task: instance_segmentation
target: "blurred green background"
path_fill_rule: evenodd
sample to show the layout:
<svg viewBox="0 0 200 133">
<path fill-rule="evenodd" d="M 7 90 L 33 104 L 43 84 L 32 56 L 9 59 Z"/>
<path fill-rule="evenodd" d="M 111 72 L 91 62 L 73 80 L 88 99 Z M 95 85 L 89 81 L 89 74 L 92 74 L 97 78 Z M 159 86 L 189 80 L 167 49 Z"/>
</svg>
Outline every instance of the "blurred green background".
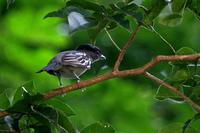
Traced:
<svg viewBox="0 0 200 133">
<path fill-rule="evenodd" d="M 58 79 L 45 73 L 39 74 L 34 73 L 47 64 L 50 59 L 57 53 L 64 50 L 76 48 L 80 44 L 89 42 L 89 38 L 86 31 L 82 30 L 75 33 L 72 36 L 67 34 L 66 29 L 63 28 L 65 20 L 54 18 L 42 19 L 46 14 L 50 12 L 58 9 L 64 6 L 65 2 L 62 0 L 43 0 L 39 1 L 33 0 L 18 0 L 7 9 L 6 0 L 0 0 L 0 71 L 0 93 L 6 89 L 11 88 L 15 89 L 30 82 L 34 82 L 35 88 L 34 92 L 47 92 L 58 87 Z M 168 124 L 174 122 L 183 123 L 194 115 L 194 111 L 186 103 L 176 104 L 169 101 L 159 101 L 155 100 L 154 96 L 158 87 L 159 86 L 141 76 L 136 77 L 130 77 L 122 79 L 114 79 L 61 96 L 60 98 L 65 100 L 75 110 L 76 115 L 71 118 L 72 121 L 77 128 L 81 128 L 96 121 L 105 121 L 111 124 L 118 133 L 155 133 Z M 139 67 L 147 62 L 157 55 L 161 54 L 168 55 L 173 54 L 169 48 L 158 36 L 143 28 L 137 36 L 135 41 L 128 51 L 122 63 L 121 69 L 125 69 Z M 177 27 L 171 28 L 156 24 L 155 27 L 176 49 L 186 46 L 199 51 L 199 45 L 200 39 L 199 35 L 200 27 L 199 23 L 194 17 L 190 11 L 185 12 L 183 23 Z M 105 32 L 102 32 L 97 39 L 97 46 L 101 48 L 103 52 L 107 57 L 106 62 L 101 62 L 95 64 L 96 68 L 103 65 L 105 69 L 99 70 L 94 68 L 82 76 L 82 80 L 87 79 L 107 71 L 111 71 L 117 55 L 118 51 L 112 44 Z M 130 33 L 120 27 L 109 32 L 117 43 L 122 48 Z M 165 63 L 161 63 L 151 70 L 153 74 L 161 78 L 165 78 L 161 73 L 169 72 L 170 66 Z M 64 80 L 66 85 L 75 81 Z"/>
</svg>

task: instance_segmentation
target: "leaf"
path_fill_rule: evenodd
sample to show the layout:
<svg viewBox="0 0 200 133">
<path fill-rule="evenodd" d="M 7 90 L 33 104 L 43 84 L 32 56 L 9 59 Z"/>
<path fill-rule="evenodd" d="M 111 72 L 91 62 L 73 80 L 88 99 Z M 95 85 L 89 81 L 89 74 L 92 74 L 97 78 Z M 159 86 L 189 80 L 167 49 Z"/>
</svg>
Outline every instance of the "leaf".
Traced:
<svg viewBox="0 0 200 133">
<path fill-rule="evenodd" d="M 26 113 L 30 112 L 30 103 L 29 105 L 28 101 L 25 100 L 27 99 L 22 99 L 24 100 L 20 100 L 17 102 L 12 106 L 5 111 L 12 113 L 18 112 L 16 113 Z"/>
<path fill-rule="evenodd" d="M 104 6 L 98 6 L 100 5 L 87 1 L 83 0 L 79 1 L 81 0 L 74 0 L 72 1 L 68 1 L 66 4 L 66 6 L 71 6 L 80 7 L 84 9 L 95 11 L 100 12 L 102 12 L 104 8 L 102 7 Z"/>
<path fill-rule="evenodd" d="M 120 7 L 121 6 L 116 6 L 117 4 L 116 5 L 112 5 L 112 6 L 114 9 L 116 11 L 120 13 L 123 13 L 125 17 L 126 16 L 130 16 L 136 19 L 138 23 L 139 22 L 142 22 L 144 18 L 144 13 L 145 13 L 144 9 L 143 9 L 135 4 L 133 3 L 129 4 L 124 4 L 124 5 Z"/>
<path fill-rule="evenodd" d="M 173 13 L 177 13 L 182 14 L 184 10 L 187 0 L 173 0 L 172 3 L 172 9 Z"/>
<path fill-rule="evenodd" d="M 55 99 L 51 99 L 45 102 L 47 103 L 47 104 L 52 106 L 56 109 L 64 113 L 66 116 L 70 116 L 75 115 L 75 114 L 72 108 L 68 105 L 62 101 L 58 99 L 54 98 Z"/>
<path fill-rule="evenodd" d="M 169 80 L 172 82 L 183 82 L 187 80 L 187 78 L 188 80 L 190 76 L 187 70 L 183 69 L 180 69 L 178 70 L 171 76 Z"/>
<path fill-rule="evenodd" d="M 187 47 L 184 47 L 180 48 L 180 49 L 176 51 L 176 55 L 186 55 L 195 54 L 196 52 L 191 48 Z"/>
<path fill-rule="evenodd" d="M 114 133 L 115 132 L 113 128 L 108 124 L 103 124 L 99 122 L 92 124 L 86 127 L 82 130 L 81 131 L 80 133 Z"/>
<path fill-rule="evenodd" d="M 31 107 L 32 113 L 33 111 L 35 115 L 36 114 L 34 117 L 41 122 L 42 121 L 47 122 L 45 123 L 49 123 L 58 124 L 58 114 L 57 110 L 56 110 L 51 107 L 44 105 L 46 104 L 40 104 L 42 105 L 33 106 Z"/>
<path fill-rule="evenodd" d="M 100 20 L 99 20 L 98 24 L 96 26 L 89 29 L 88 30 L 88 34 L 92 42 L 94 42 L 99 33 L 103 30 L 108 22 L 108 20 L 104 19 Z"/>
<path fill-rule="evenodd" d="M 170 14 L 170 15 L 162 17 L 159 18 L 159 23 L 166 26 L 173 27 L 178 25 L 182 23 L 183 17 L 182 19 L 182 15 L 176 14 Z"/>
<path fill-rule="evenodd" d="M 7 109 L 8 112 L 12 112 L 25 113 L 29 113 L 31 110 L 31 106 L 36 103 L 42 100 L 43 99 L 43 95 L 39 94 L 31 96 L 27 93 L 24 93 L 24 98 L 16 102 L 14 105 Z"/>
<path fill-rule="evenodd" d="M 176 123 L 172 123 L 174 124 L 170 124 L 159 131 L 158 133 L 181 133 L 182 131 L 182 124 Z M 192 128 L 188 129 L 185 133 L 199 133 L 199 131 L 195 130 L 197 129 Z"/>
<path fill-rule="evenodd" d="M 46 15 L 45 15 L 44 19 L 48 18 L 49 17 L 55 17 L 66 18 L 67 20 L 67 18 L 69 14 L 69 13 L 73 12 L 77 12 L 82 14 L 86 16 L 90 15 L 89 14 L 87 11 L 81 8 L 76 7 L 72 6 L 68 6 L 70 7 L 65 7 L 60 9 L 56 11 L 51 12 Z"/>
<path fill-rule="evenodd" d="M 124 17 L 126 16 L 123 14 L 116 14 L 112 16 L 109 18 L 109 19 L 117 24 L 121 26 L 127 30 L 130 31 L 130 23 L 128 19 Z"/>
<path fill-rule="evenodd" d="M 66 133 L 76 133 L 76 131 L 69 119 L 69 117 L 68 119 L 65 115 L 64 116 L 62 112 L 58 112 L 58 117 L 59 115 L 58 120 L 58 126 L 65 130 L 66 131 L 68 132 Z"/>
<path fill-rule="evenodd" d="M 34 129 L 35 132 L 33 133 L 51 133 L 51 128 L 45 125 L 38 125 L 40 126 L 35 126 Z"/>
<path fill-rule="evenodd" d="M 187 5 L 188 8 L 195 13 L 198 19 L 200 20 L 200 0 L 188 0 Z"/>
<path fill-rule="evenodd" d="M 151 7 L 148 11 L 148 15 L 147 15 L 150 20 L 152 20 L 156 18 L 164 8 L 167 4 L 168 3 L 164 0 L 151 0 Z"/>
<path fill-rule="evenodd" d="M 10 105 L 10 103 L 8 97 L 7 97 L 5 92 L 4 92 L 0 94 L 0 102 L 1 100 L 0 105 L 0 109 L 7 109 Z"/>
<path fill-rule="evenodd" d="M 182 133 L 187 133 L 187 129 L 189 129 L 189 128 L 192 124 L 193 123 L 198 120 L 200 119 L 200 113 L 198 113 L 194 115 L 191 119 L 187 120 L 182 128 Z"/>
<path fill-rule="evenodd" d="M 173 93 L 166 88 L 162 85 L 160 85 L 156 93 L 155 98 L 159 100 L 163 100 L 170 99 L 177 102 L 183 102 L 184 100 L 184 99 Z"/>
</svg>

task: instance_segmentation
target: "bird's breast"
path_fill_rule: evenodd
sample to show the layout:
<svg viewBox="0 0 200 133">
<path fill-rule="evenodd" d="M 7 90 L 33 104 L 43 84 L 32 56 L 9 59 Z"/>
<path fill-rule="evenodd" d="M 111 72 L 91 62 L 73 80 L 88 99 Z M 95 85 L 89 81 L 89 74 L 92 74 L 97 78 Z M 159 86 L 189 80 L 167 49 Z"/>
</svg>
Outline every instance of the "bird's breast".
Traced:
<svg viewBox="0 0 200 133">
<path fill-rule="evenodd" d="M 85 72 L 87 71 L 87 68 L 79 68 L 69 67 L 65 67 L 60 70 L 61 72 L 61 76 L 65 78 L 72 79 L 76 79 L 76 75 L 75 77 L 74 73 L 78 76 L 80 76 Z"/>
</svg>

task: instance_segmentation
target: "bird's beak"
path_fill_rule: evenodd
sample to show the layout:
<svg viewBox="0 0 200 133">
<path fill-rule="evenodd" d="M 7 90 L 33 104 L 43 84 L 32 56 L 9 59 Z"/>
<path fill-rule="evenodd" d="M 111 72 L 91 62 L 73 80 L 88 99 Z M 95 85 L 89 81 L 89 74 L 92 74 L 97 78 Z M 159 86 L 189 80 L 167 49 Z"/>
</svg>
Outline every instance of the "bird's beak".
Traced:
<svg viewBox="0 0 200 133">
<path fill-rule="evenodd" d="M 100 58 L 100 60 L 106 60 L 106 57 L 103 55 L 101 55 Z"/>
</svg>

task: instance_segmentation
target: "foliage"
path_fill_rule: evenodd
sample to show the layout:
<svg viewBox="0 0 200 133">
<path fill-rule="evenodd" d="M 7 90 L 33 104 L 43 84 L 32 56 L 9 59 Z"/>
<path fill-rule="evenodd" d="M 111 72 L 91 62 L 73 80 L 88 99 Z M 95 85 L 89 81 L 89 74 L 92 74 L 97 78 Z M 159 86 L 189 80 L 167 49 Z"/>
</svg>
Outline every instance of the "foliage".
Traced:
<svg viewBox="0 0 200 133">
<path fill-rule="evenodd" d="M 200 16 L 200 0 L 173 0 L 169 2 L 166 0 L 142 0 L 139 2 L 135 0 L 121 1 L 116 0 L 109 3 L 101 1 L 71 0 L 66 2 L 66 5 L 62 8 L 48 13 L 44 18 L 56 17 L 61 18 L 67 21 L 69 34 L 72 35 L 83 30 L 87 32 L 89 39 L 92 43 L 95 43 L 104 30 L 112 31 L 120 28 L 129 32 L 132 32 L 134 24 L 141 25 L 145 28 L 153 32 L 152 27 L 154 28 L 157 22 L 165 26 L 174 27 L 180 25 L 183 21 L 184 14 L 188 9 L 192 11 L 197 19 L 199 20 Z M 112 133 L 116 131 L 108 124 L 104 123 L 96 122 L 82 129 L 80 128 L 76 128 L 71 121 L 72 117 L 76 114 L 70 106 L 58 98 L 56 98 L 46 101 L 44 100 L 40 90 L 33 85 L 32 81 L 16 89 L 10 88 L 2 90 L 0 94 L 0 106 L 1 110 L 10 113 L 9 117 L 12 119 L 12 130 L 19 130 L 22 132 L 55 132 L 77 133 L 75 132 L 88 133 L 92 132 L 99 133 Z M 170 72 L 165 75 L 165 81 L 178 88 L 187 96 L 197 103 L 199 103 L 200 94 L 199 93 L 200 85 L 199 70 L 199 66 L 198 62 L 194 63 L 189 61 L 183 62 L 169 62 Z M 187 129 L 188 126 L 192 125 L 192 121 L 199 119 L 199 117 L 195 117 L 185 123 L 183 128 L 183 124 L 172 124 L 160 130 L 159 133 L 179 132 L 183 129 L 185 133 L 195 132 L 199 132 L 192 128 Z M 182 98 L 168 91 L 161 85 L 158 89 L 155 97 L 160 100 L 170 99 L 177 102 L 185 102 Z M 34 36 L 28 34 L 26 37 L 33 41 L 38 37 L 46 42 L 52 43 L 56 45 L 58 43 L 64 44 L 64 41 L 58 37 L 54 39 L 50 38 L 45 40 L 42 33 L 35 33 Z M 193 54 L 199 52 L 187 47 L 183 47 L 176 51 L 175 55 L 184 55 Z M 81 14 L 77 17 L 83 17 L 85 23 L 80 22 L 76 16 L 69 17 L 73 11 Z M 21 34 L 13 30 L 13 34 L 23 38 L 27 28 L 21 29 L 25 31 Z M 22 54 L 22 57 L 18 57 L 18 61 L 24 56 L 24 62 L 29 62 L 31 57 Z M 9 124 L 5 119 L 2 122 L 1 129 L 8 128 Z M 17 54 L 21 48 L 20 44 L 16 49 L 11 49 L 9 53 L 13 53 Z M 73 26 L 70 22 L 72 18 L 76 20 L 77 25 Z M 7 8 L 15 1 L 13 0 L 7 0 Z M 8 55 L 8 60 L 13 61 L 15 60 Z M 25 70 L 31 68 L 30 66 L 23 66 Z M 47 51 L 43 50 L 44 51 L 38 51 L 38 56 L 42 53 Z M 22 21 L 26 21 L 27 15 L 24 20 Z M 12 19 L 7 21 L 15 21 Z M 38 22 L 34 19 L 34 23 Z M 13 27 L 10 27 L 11 32 Z M 15 65 L 18 67 L 17 62 Z M 53 53 L 49 53 L 51 56 Z"/>
</svg>

